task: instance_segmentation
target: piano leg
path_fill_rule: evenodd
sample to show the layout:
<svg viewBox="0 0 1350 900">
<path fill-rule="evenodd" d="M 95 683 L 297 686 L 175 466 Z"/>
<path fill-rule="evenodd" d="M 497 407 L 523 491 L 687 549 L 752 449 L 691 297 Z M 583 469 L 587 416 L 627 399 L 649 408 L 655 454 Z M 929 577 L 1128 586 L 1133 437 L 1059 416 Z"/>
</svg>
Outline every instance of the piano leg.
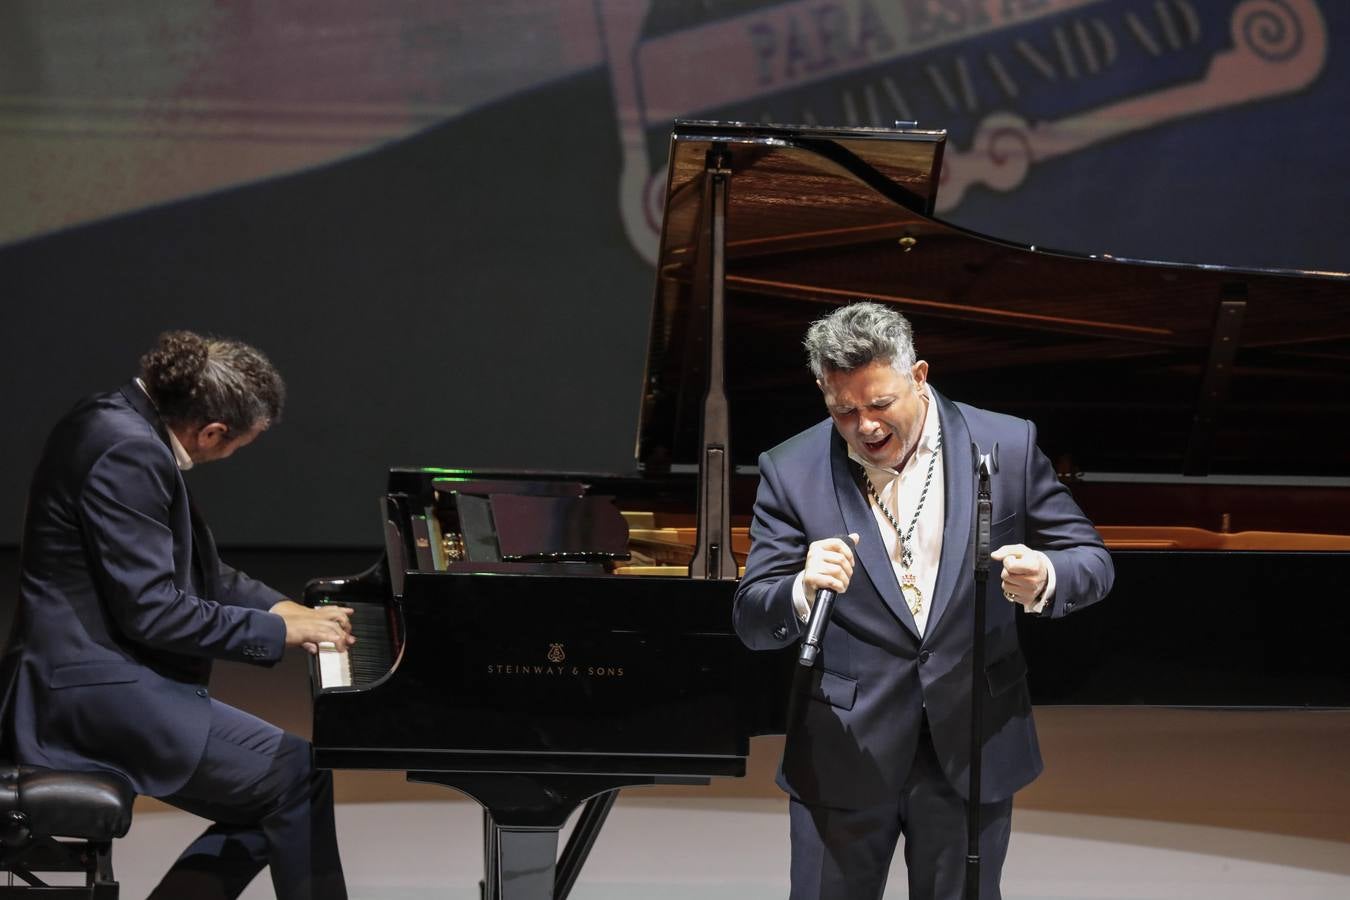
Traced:
<svg viewBox="0 0 1350 900">
<path fill-rule="evenodd" d="M 484 877 L 480 884 L 480 900 L 489 900 L 498 896 L 500 890 L 497 880 L 497 864 L 498 844 L 495 838 L 495 831 L 490 810 L 483 808 L 483 819 Z"/>
<path fill-rule="evenodd" d="M 621 788 L 660 783 L 707 784 L 707 777 L 575 775 L 571 774 L 531 776 L 521 774 L 426 772 L 408 772 L 408 781 L 446 785 L 472 797 L 484 807 L 485 869 L 482 891 L 484 900 L 565 900 Z M 570 815 L 583 801 L 587 802 L 560 861 L 557 856 L 558 833 Z"/>
<path fill-rule="evenodd" d="M 596 795 L 587 801 L 556 865 L 553 887 L 552 900 L 566 900 L 619 794 L 617 789 Z M 496 900 L 503 897 L 503 882 L 510 876 L 500 869 L 504 843 L 511 847 L 510 866 L 515 869 L 525 865 L 532 872 L 538 870 L 539 858 L 526 862 L 531 856 L 542 857 L 546 849 L 549 859 L 556 850 L 556 831 L 550 847 L 544 848 L 542 842 L 538 854 L 521 841 L 524 831 L 509 837 L 493 820 L 491 812 L 485 809 L 483 815 L 484 822 L 485 878 L 480 887 L 481 900 Z M 531 888 L 521 884 L 525 896 L 540 896 L 537 886 Z"/>
<path fill-rule="evenodd" d="M 492 823 L 492 842 L 496 848 L 496 870 L 488 872 L 488 882 L 497 892 L 487 895 L 493 900 L 553 900 L 558 841 L 558 829 L 502 826 Z"/>
<path fill-rule="evenodd" d="M 597 837 L 619 794 L 617 789 L 591 797 L 587 802 L 557 864 L 554 900 L 566 900 Z"/>
</svg>

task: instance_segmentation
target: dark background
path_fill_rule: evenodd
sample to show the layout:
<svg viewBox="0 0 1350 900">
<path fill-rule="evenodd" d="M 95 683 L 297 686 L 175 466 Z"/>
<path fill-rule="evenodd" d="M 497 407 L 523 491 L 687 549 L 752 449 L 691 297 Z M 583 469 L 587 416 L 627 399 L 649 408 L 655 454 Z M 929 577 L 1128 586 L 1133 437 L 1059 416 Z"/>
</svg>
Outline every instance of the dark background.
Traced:
<svg viewBox="0 0 1350 900">
<path fill-rule="evenodd" d="M 373 509 L 390 465 L 423 465 L 625 472 L 632 467 L 653 272 L 626 238 L 615 204 L 620 155 L 610 72 L 602 65 L 513 94 L 363 154 L 316 168 L 0 245 L 0 376 L 10 400 L 0 456 L 0 546 L 17 544 L 24 490 L 47 429 L 81 394 L 113 388 L 134 374 L 137 358 L 164 328 L 185 327 L 244 338 L 268 352 L 289 381 L 290 401 L 284 422 L 225 466 L 209 466 L 189 476 L 222 544 L 229 546 L 372 546 L 380 540 Z M 967 227 L 1037 245 L 1150 259 L 1347 270 L 1344 235 L 1350 232 L 1350 167 L 1344 110 L 1350 106 L 1350 9 L 1323 3 L 1328 58 L 1316 81 L 1302 93 L 1221 109 L 1141 131 L 1035 166 L 1019 189 L 1004 194 L 977 187 L 946 217 Z M 1231 3 L 1202 9 L 1205 40 L 1222 44 Z M 1147 68 L 1116 73 L 1112 91 L 1156 88 L 1157 72 Z M 1066 83 L 1044 115 L 1068 114 L 1083 102 Z M 702 21 L 755 4 L 723 4 L 694 18 Z M 1141 4 L 1107 3 L 1095 7 L 1102 15 L 1129 12 Z M 969 117 L 952 116 L 953 138 L 970 129 Z M 766 99 L 790 116 L 792 96 Z M 37 41 L 18 32 L 0 41 Z M 930 360 L 941 387 L 942 360 Z"/>
<path fill-rule="evenodd" d="M 279 21 L 262 6 L 239 4 L 229 23 L 202 18 L 201 28 L 244 28 L 253 45 L 221 39 L 207 88 L 253 99 L 275 89 L 302 119 L 308 94 L 258 76 L 254 48 L 297 35 L 319 56 L 368 27 L 396 25 L 403 43 L 370 59 L 371 96 L 390 106 L 466 93 L 453 113 L 422 112 L 400 137 L 338 159 L 223 189 L 31 232 L 0 247 L 0 380 L 9 398 L 0 467 L 0 613 L 12 604 L 24 493 L 47 429 L 79 396 L 123 384 L 159 331 L 182 327 L 243 338 L 267 351 L 289 381 L 290 399 L 284 422 L 227 464 L 202 467 L 188 478 L 228 557 L 295 596 L 310 576 L 349 574 L 375 561 L 380 535 L 375 507 L 391 465 L 621 472 L 632 470 L 653 280 L 652 268 L 630 241 L 619 213 L 618 175 L 623 165 L 612 60 L 593 56 L 530 82 L 519 74 L 546 49 L 574 39 L 551 30 L 568 4 L 514 0 L 489 7 L 405 5 L 364 13 L 359 3 L 316 6 L 295 20 Z M 967 228 L 1038 246 L 1147 259 L 1328 270 L 1349 270 L 1350 166 L 1345 110 L 1350 107 L 1350 7 L 1303 0 L 1303 27 L 1325 29 L 1327 59 L 1316 79 L 1301 92 L 1198 112 L 1035 165 L 1015 191 L 975 188 L 944 217 Z M 1154 674 L 1150 682 L 1091 685 L 1108 702 L 1148 702 L 1147 685 L 1193 681 L 1199 699 L 1225 692 L 1261 699 L 1260 667 L 1220 690 L 1230 671 L 1195 666 L 1185 655 L 1212 616 L 1170 621 L 1172 640 L 1152 644 L 1151 617 L 1124 604 L 1105 604 L 1066 623 L 1055 643 L 1077 649 L 1033 676 L 1041 701 L 1070 702 L 1055 673 L 1077 682 L 1096 654 L 1109 651 Z M 103 69 L 102 58 L 120 51 L 115 33 L 51 50 L 51 38 L 82 24 L 79 6 L 28 2 L 9 6 L 0 33 L 0 93 L 60 105 L 77 70 L 99 88 L 94 116 L 151 95 L 158 72 L 131 60 Z M 1059 81 L 1026 100 L 1021 115 L 1051 120 L 1200 76 L 1210 55 L 1225 48 L 1234 2 L 1187 5 L 1199 14 L 1204 40 L 1180 63 L 1123 64 L 1103 82 Z M 774 93 L 736 107 L 677 110 L 679 116 L 796 119 L 808 106 L 824 118 L 852 79 L 904 73 L 924 62 L 917 58 Z M 1279 614 L 1262 636 L 1241 620 L 1220 640 L 1259 641 L 1271 660 L 1313 669 L 1319 690 L 1341 677 L 1318 660 L 1340 658 L 1331 635 L 1310 645 L 1296 618 Z M 651 6 L 642 35 L 655 38 L 783 4 L 729 2 Z M 1269 590 L 1260 571 L 1208 563 L 1212 579 L 1195 590 L 1239 591 L 1258 604 Z M 446 80 L 389 93 L 389 75 L 423 57 L 449 60 Z M 1119 593 L 1145 597 L 1165 572 L 1147 557 L 1122 560 Z M 964 147 L 980 117 L 935 106 L 929 97 L 922 125 L 950 128 L 953 148 Z M 1086 8 L 1095 16 L 1149 15 L 1152 1 L 1110 0 Z M 173 7 L 143 0 L 123 8 L 148 30 Z M 661 169 L 668 124 L 646 123 L 651 169 Z M 0 150 L 25 121 L 1 102 Z M 602 32 L 611 4 L 570 4 Z M 1296 594 L 1315 595 L 1322 576 L 1315 560 Z M 0 170 L 3 197 L 20 196 L 15 170 Z M 344 90 L 364 84 L 364 68 L 345 65 Z M 1024 636 L 1032 654 L 1045 637 L 1039 630 Z M 471 66 L 452 62 L 483 42 Z M 930 359 L 940 389 L 944 361 Z M 1346 702 L 1320 693 L 1311 702 Z"/>
</svg>

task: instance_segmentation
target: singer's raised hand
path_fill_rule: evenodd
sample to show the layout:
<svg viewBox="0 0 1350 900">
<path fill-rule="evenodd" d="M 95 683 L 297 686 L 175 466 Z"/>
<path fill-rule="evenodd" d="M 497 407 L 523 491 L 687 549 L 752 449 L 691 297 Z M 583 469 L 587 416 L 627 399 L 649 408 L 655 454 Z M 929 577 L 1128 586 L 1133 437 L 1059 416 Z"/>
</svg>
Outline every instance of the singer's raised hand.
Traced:
<svg viewBox="0 0 1350 900">
<path fill-rule="evenodd" d="M 809 604 L 813 602 L 816 592 L 824 588 L 840 595 L 846 591 L 852 574 L 854 563 L 853 547 L 859 542 L 859 534 L 848 534 L 850 542 L 837 537 L 832 537 L 813 542 L 809 545 L 804 572 L 803 584 Z"/>
<path fill-rule="evenodd" d="M 1030 611 L 1037 603 L 1047 584 L 1049 573 L 1044 555 L 1021 544 L 1012 544 L 998 547 L 990 554 L 993 560 L 1002 563 L 1001 588 L 1005 596 L 1009 601 L 1018 603 Z"/>
</svg>

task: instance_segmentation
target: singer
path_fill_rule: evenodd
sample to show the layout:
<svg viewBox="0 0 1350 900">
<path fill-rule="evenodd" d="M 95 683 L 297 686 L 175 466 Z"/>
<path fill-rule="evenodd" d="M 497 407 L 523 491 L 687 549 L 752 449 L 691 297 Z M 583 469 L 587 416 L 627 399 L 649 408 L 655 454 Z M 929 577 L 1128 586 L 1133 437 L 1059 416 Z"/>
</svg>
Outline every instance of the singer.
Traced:
<svg viewBox="0 0 1350 900">
<path fill-rule="evenodd" d="M 917 359 L 909 323 L 900 313 L 880 304 L 860 301 L 813 322 L 803 344 L 830 417 L 761 455 L 750 556 L 734 602 L 735 628 L 750 649 L 779 649 L 803 637 L 817 591 L 836 594 L 813 666 L 799 670 L 778 783 L 790 798 L 791 898 L 880 899 L 897 841 L 903 833 L 910 898 L 917 900 L 961 900 L 964 888 L 971 690 L 983 690 L 981 900 L 996 900 L 1010 833 L 1013 794 L 1042 770 L 1014 617 L 1016 610 L 1056 618 L 1104 598 L 1115 573 L 1102 541 L 1036 445 L 1035 426 L 1026 421 L 952 402 L 931 387 L 928 362 Z M 986 595 L 986 677 L 972 685 L 974 444 L 999 456 L 993 483 L 992 559 L 1002 564 Z"/>
</svg>

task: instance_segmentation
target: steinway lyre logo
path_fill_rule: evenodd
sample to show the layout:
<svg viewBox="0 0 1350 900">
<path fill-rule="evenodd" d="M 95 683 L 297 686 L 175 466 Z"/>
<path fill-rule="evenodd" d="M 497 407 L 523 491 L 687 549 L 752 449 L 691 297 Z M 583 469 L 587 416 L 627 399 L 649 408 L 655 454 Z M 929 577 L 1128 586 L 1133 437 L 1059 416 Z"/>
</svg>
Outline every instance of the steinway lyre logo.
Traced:
<svg viewBox="0 0 1350 900">
<path fill-rule="evenodd" d="M 565 661 L 566 657 L 562 643 L 551 643 L 546 656 L 548 661 L 553 664 L 560 664 Z"/>
</svg>

